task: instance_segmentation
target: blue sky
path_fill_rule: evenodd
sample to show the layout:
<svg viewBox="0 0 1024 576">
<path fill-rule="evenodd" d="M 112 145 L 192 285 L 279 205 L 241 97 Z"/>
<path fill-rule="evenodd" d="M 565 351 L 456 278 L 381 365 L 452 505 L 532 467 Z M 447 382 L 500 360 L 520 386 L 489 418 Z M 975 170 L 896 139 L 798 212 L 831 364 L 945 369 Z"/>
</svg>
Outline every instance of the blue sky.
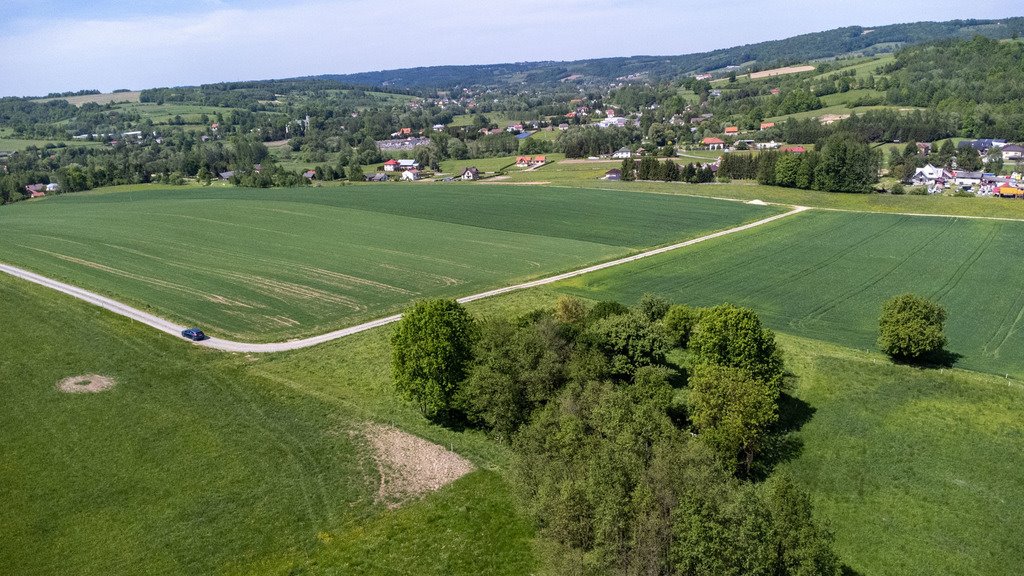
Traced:
<svg viewBox="0 0 1024 576">
<path fill-rule="evenodd" d="M 467 64 L 657 54 L 684 54 L 774 39 L 850 25 L 874 26 L 898 22 L 1024 16 L 1024 2 L 987 0 L 885 0 L 767 0 L 699 2 L 688 0 L 518 0 L 514 2 L 387 0 L 0 0 L 0 95 L 40 95 L 55 91 L 133 89 L 224 81 L 276 78 L 446 64 Z"/>
</svg>

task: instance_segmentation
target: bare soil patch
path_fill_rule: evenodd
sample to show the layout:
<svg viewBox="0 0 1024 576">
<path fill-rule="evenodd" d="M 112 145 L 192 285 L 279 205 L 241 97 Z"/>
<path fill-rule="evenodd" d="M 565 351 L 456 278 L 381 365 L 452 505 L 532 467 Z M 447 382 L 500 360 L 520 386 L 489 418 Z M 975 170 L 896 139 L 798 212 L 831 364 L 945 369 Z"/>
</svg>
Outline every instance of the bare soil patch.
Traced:
<svg viewBox="0 0 1024 576">
<path fill-rule="evenodd" d="M 110 389 L 115 385 L 115 381 L 110 377 L 92 374 L 87 375 L 73 376 L 64 379 L 57 383 L 58 390 L 67 393 L 98 393 Z"/>
<path fill-rule="evenodd" d="M 377 499 L 391 508 L 396 508 L 406 501 L 436 490 L 460 478 L 475 469 L 473 464 L 457 454 L 438 445 L 390 426 L 370 424 L 363 429 L 373 451 L 373 455 L 380 477 L 380 482 Z"/>
<path fill-rule="evenodd" d="M 806 65 L 804 66 L 794 66 L 779 68 L 751 73 L 750 75 L 750 79 L 758 79 L 782 75 L 804 72 L 816 70 L 814 66 Z"/>
<path fill-rule="evenodd" d="M 533 186 L 548 185 L 552 182 L 548 181 L 521 181 L 515 182 L 511 181 L 507 182 L 496 182 L 488 181 L 488 183 L 492 183 L 498 185 L 510 185 L 529 186 Z"/>
</svg>

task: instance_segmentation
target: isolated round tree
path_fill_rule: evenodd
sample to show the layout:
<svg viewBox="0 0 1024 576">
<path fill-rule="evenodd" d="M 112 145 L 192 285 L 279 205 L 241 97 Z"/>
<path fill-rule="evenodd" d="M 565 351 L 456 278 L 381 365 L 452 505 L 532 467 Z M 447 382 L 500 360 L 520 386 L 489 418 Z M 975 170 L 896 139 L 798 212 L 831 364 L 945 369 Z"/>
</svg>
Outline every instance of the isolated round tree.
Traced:
<svg viewBox="0 0 1024 576">
<path fill-rule="evenodd" d="M 407 311 L 397 325 L 391 340 L 393 375 L 396 387 L 403 396 L 417 404 L 424 415 L 431 418 L 444 415 L 450 409 L 459 385 L 465 377 L 467 366 L 472 357 L 473 333 L 473 320 L 465 308 L 454 300 L 436 299 L 419 301 Z"/>
<path fill-rule="evenodd" d="M 943 330 L 946 312 L 940 305 L 924 298 L 911 294 L 902 294 L 892 298 L 883 305 L 880 321 L 880 332 L 878 342 L 880 349 L 894 359 L 905 361 L 919 361 L 941 352 L 946 344 L 946 340 Z"/>
</svg>

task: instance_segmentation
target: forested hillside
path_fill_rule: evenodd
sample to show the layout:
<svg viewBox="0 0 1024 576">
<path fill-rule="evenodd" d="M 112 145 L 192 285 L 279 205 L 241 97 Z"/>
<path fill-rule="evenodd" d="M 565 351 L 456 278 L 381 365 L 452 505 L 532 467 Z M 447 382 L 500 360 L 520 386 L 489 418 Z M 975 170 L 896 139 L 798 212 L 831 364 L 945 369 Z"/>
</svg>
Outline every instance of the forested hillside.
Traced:
<svg viewBox="0 0 1024 576">
<path fill-rule="evenodd" d="M 776 66 L 855 53 L 870 54 L 892 51 L 903 45 L 953 38 L 969 38 L 978 35 L 994 38 L 1008 38 L 1024 34 L 1024 18 L 1010 18 L 999 20 L 957 20 L 945 22 L 922 22 L 884 26 L 873 28 L 854 26 L 708 52 L 676 56 L 641 56 L 595 59 L 565 62 L 542 62 L 484 65 L 423 67 L 326 76 L 321 77 L 347 83 L 371 86 L 415 87 L 494 86 L 553 84 L 575 75 L 581 83 L 607 83 L 622 78 L 639 76 L 647 80 L 664 80 L 695 72 L 705 72 L 754 62 L 755 69 L 768 69 Z"/>
</svg>

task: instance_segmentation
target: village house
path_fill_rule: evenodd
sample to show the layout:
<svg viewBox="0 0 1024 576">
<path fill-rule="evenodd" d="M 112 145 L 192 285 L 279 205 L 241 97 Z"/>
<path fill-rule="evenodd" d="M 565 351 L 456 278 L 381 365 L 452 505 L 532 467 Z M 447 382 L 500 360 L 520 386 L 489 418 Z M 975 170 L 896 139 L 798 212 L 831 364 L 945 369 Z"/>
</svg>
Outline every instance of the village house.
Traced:
<svg viewBox="0 0 1024 576">
<path fill-rule="evenodd" d="M 606 172 L 601 178 L 602 180 L 617 181 L 622 179 L 622 173 L 620 169 L 611 169 Z"/>
<path fill-rule="evenodd" d="M 401 180 L 406 181 L 415 181 L 419 180 L 419 170 L 415 168 L 402 172 Z"/>
<path fill-rule="evenodd" d="M 38 183 L 36 184 L 26 185 L 25 188 L 26 192 L 28 193 L 30 198 L 36 198 L 41 197 L 46 195 L 46 190 L 47 184 Z"/>
<path fill-rule="evenodd" d="M 790 153 L 801 154 L 806 152 L 806 148 L 802 146 L 785 146 L 780 149 L 780 151 L 786 153 Z"/>
<path fill-rule="evenodd" d="M 477 180 L 480 178 L 480 174 L 479 170 L 475 167 L 468 167 L 463 170 L 460 176 L 461 179 L 467 181 Z"/>
<path fill-rule="evenodd" d="M 738 134 L 739 130 L 737 126 L 727 126 L 724 130 L 724 134 L 729 135 L 734 135 Z"/>
<path fill-rule="evenodd" d="M 622 147 L 612 154 L 612 158 L 619 159 L 625 159 L 632 158 L 633 154 L 629 147 Z"/>
<path fill-rule="evenodd" d="M 910 179 L 910 183 L 917 185 L 926 185 L 930 188 L 943 187 L 953 179 L 953 174 L 949 170 L 929 164 L 924 167 L 917 169 Z"/>
<path fill-rule="evenodd" d="M 316 174 L 315 170 L 309 170 L 303 173 L 303 177 L 309 180 L 311 180 L 315 179 L 316 175 Z"/>
<path fill-rule="evenodd" d="M 761 122 L 759 130 L 762 131 L 767 130 L 775 127 L 776 124 L 773 122 Z"/>
<path fill-rule="evenodd" d="M 1004 147 L 1007 143 L 1005 140 L 997 139 L 992 139 L 982 138 L 984 139 L 968 140 L 964 140 L 959 143 L 957 147 L 969 148 L 967 147 L 973 148 L 978 151 L 981 155 L 986 155 L 992 150 Z"/>
<path fill-rule="evenodd" d="M 702 145 L 707 147 L 708 150 L 724 150 L 725 146 L 725 142 L 719 138 L 713 137 L 705 137 L 701 142 Z"/>
<path fill-rule="evenodd" d="M 1002 155 L 1002 159 L 1007 162 L 1017 162 L 1024 159 L 1024 146 L 1016 144 L 1011 144 L 1002 147 L 1000 151 Z"/>
</svg>

